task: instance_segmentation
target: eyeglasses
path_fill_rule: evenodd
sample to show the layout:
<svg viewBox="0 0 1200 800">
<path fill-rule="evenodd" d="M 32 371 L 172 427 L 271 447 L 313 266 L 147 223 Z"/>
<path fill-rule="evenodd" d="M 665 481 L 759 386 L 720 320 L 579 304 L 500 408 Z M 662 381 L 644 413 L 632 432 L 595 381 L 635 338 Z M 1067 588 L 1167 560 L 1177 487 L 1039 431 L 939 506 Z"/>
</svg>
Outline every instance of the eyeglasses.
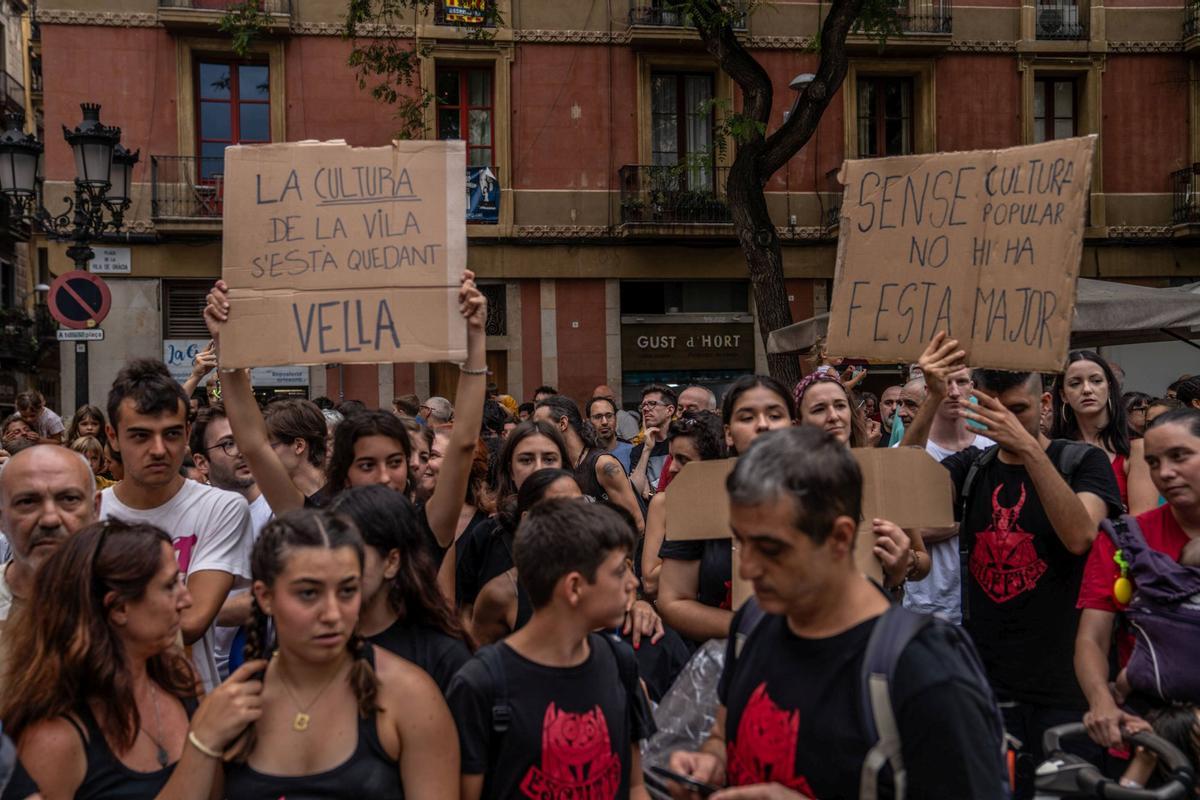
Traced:
<svg viewBox="0 0 1200 800">
<path fill-rule="evenodd" d="M 656 401 L 650 400 L 646 400 L 648 401 L 643 401 L 639 407 L 643 411 L 652 410 L 660 406 L 666 406 L 667 404 Z"/>
<path fill-rule="evenodd" d="M 599 413 L 591 415 L 591 420 L 601 422 L 614 420 L 616 416 L 612 413 Z"/>
<path fill-rule="evenodd" d="M 213 446 L 205 448 L 205 452 L 218 448 L 222 449 L 225 455 L 229 457 L 236 457 L 240 452 L 236 442 L 231 438 L 227 438 L 221 440 Z"/>
<path fill-rule="evenodd" d="M 1144 413 L 1148 411 L 1149 405 L 1135 405 L 1129 407 L 1128 412 L 1131 413 Z"/>
</svg>

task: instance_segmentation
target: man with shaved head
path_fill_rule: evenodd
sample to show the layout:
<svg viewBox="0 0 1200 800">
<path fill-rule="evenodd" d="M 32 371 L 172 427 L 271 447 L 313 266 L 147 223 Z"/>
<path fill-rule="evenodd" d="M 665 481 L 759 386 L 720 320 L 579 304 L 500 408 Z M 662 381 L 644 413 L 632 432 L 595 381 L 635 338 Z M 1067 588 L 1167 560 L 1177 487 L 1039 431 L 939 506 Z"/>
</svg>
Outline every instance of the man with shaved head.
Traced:
<svg viewBox="0 0 1200 800">
<path fill-rule="evenodd" d="M 0 620 L 7 619 L 12 606 L 29 597 L 36 570 L 66 538 L 96 520 L 99 508 L 94 476 L 86 458 L 70 449 L 56 445 L 42 444 L 23 450 L 12 456 L 0 472 L 0 529 L 6 534 L 12 548 L 12 558 L 0 568 Z"/>
</svg>

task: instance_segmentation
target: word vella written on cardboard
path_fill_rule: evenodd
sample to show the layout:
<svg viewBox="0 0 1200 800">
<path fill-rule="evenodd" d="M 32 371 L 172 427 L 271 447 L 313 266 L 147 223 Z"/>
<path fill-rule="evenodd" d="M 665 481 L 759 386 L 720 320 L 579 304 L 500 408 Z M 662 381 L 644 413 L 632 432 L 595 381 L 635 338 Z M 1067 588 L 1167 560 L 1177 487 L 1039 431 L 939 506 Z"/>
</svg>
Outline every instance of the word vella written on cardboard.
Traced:
<svg viewBox="0 0 1200 800">
<path fill-rule="evenodd" d="M 462 360 L 465 356 L 465 326 L 457 310 L 457 287 L 465 262 L 465 149 L 461 142 L 395 142 L 391 147 L 353 148 L 342 142 L 278 144 L 234 147 L 226 151 L 224 278 L 230 288 L 231 319 L 222 338 L 222 363 L 234 367 L 279 363 L 306 364 Z"/>
</svg>

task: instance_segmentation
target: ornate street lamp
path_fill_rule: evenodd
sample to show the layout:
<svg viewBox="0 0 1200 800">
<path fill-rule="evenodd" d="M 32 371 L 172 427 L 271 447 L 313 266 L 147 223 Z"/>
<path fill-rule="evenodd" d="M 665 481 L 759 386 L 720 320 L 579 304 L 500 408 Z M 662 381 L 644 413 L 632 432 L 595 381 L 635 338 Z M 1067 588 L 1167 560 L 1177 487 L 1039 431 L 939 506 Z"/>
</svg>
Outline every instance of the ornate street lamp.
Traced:
<svg viewBox="0 0 1200 800">
<path fill-rule="evenodd" d="M 44 147 L 33 135 L 23 131 L 24 114 L 15 113 L 8 116 L 8 129 L 0 137 L 0 191 L 11 204 L 14 217 L 54 240 L 71 242 L 66 254 L 75 262 L 76 269 L 85 270 L 95 254 L 90 245 L 109 231 L 119 231 L 123 226 L 123 213 L 130 207 L 132 170 L 140 151 L 130 152 L 120 145 L 120 128 L 100 123 L 100 104 L 84 103 L 81 107 L 84 119 L 72 130 L 63 125 L 64 138 L 72 147 L 76 168 L 73 196 L 63 197 L 67 210 L 53 216 L 40 202 L 43 179 L 40 173 L 40 162 Z"/>
<path fill-rule="evenodd" d="M 76 167 L 73 195 L 62 198 L 67 208 L 59 215 L 51 214 L 41 203 L 43 180 L 41 163 L 44 147 L 33 135 L 24 131 L 24 114 L 9 114 L 6 131 L 0 134 L 0 193 L 11 205 L 13 222 L 23 222 L 52 240 L 70 242 L 66 252 L 76 269 L 86 271 L 95 254 L 90 244 L 110 231 L 115 232 L 123 228 L 123 214 L 131 205 L 132 171 L 138 160 L 138 151 L 130 152 L 120 145 L 120 127 L 102 125 L 99 104 L 85 103 L 81 105 L 83 119 L 73 130 L 63 126 L 64 137 L 72 149 Z M 75 342 L 76 408 L 88 403 L 88 342 Z"/>
</svg>

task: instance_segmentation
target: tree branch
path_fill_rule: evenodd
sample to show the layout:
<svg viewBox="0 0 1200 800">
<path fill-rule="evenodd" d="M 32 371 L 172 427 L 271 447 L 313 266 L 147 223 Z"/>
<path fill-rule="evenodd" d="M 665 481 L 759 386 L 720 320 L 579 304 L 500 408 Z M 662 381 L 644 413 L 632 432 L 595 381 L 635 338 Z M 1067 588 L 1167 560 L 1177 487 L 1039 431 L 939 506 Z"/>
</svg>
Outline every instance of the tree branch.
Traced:
<svg viewBox="0 0 1200 800">
<path fill-rule="evenodd" d="M 849 68 L 845 42 L 851 28 L 863 9 L 865 0 L 834 0 L 822 27 L 821 38 L 821 57 L 815 78 L 807 87 L 801 96 L 796 110 L 781 127 L 768 137 L 760 157 L 759 168 L 764 182 L 784 165 L 813 135 L 827 106 L 842 83 Z"/>
<path fill-rule="evenodd" d="M 769 120 L 773 99 L 773 87 L 769 76 L 757 60 L 753 58 L 737 38 L 729 21 L 729 12 L 723 10 L 718 0 L 694 0 L 691 13 L 697 30 L 707 50 L 730 77 L 736 82 L 743 94 L 743 115 L 757 122 L 766 124 Z M 761 134 L 751 133 L 749 139 L 762 139 Z"/>
</svg>

